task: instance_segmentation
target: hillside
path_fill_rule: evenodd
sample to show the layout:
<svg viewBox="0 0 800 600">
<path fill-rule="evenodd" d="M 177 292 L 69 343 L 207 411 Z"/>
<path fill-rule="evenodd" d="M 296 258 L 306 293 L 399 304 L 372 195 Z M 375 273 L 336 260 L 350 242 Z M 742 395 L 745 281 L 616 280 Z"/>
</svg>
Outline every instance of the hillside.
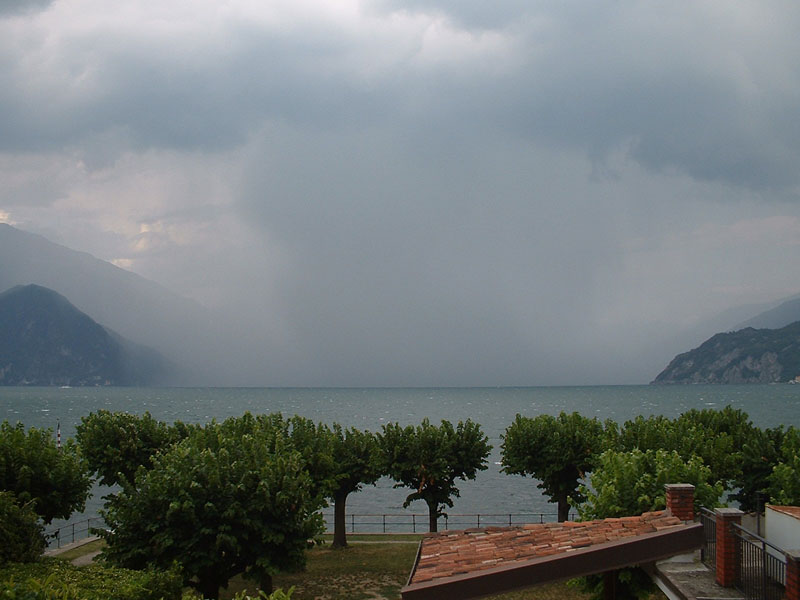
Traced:
<svg viewBox="0 0 800 600">
<path fill-rule="evenodd" d="M 744 322 L 739 326 L 734 329 L 738 330 L 750 327 L 757 329 L 778 329 L 800 320 L 800 297 L 795 296 L 784 301 L 774 307 L 760 313 Z"/>
<path fill-rule="evenodd" d="M 167 363 L 154 351 L 137 345 L 108 330 L 77 309 L 64 297 L 52 290 L 37 285 L 15 286 L 0 295 L 0 385 L 64 385 L 75 386 L 98 385 L 145 385 L 159 382 L 166 375 Z"/>
<path fill-rule="evenodd" d="M 206 378 L 214 376 L 219 356 L 208 351 L 211 340 L 218 344 L 223 332 L 213 325 L 215 320 L 203 307 L 192 301 L 181 297 L 160 285 L 88 254 L 52 242 L 43 237 L 0 222 L 0 292 L 18 285 L 37 284 L 62 294 L 79 310 L 132 342 L 153 348 L 179 367 L 169 384 L 207 384 Z"/>
<path fill-rule="evenodd" d="M 719 333 L 691 351 L 677 355 L 652 383 L 660 384 L 711 383 L 729 384 L 786 382 L 800 375 L 800 321 L 778 329 L 762 329 L 746 328 L 732 333 Z"/>
</svg>

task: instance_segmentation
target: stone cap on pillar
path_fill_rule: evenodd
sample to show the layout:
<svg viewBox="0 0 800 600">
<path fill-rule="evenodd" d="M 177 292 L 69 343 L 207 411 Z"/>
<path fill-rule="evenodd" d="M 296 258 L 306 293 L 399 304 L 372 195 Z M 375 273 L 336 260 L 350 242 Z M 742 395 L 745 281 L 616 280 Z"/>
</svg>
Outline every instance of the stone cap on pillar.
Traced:
<svg viewBox="0 0 800 600">
<path fill-rule="evenodd" d="M 714 513 L 725 518 L 729 518 L 743 515 L 745 513 L 739 509 L 734 508 L 730 508 L 724 507 L 726 508 L 716 508 Z"/>
</svg>

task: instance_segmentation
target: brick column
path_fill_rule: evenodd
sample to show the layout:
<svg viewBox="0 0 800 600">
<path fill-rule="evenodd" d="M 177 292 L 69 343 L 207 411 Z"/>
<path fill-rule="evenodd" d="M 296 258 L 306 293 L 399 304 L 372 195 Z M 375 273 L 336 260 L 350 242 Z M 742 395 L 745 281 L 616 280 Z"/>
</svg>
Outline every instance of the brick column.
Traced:
<svg viewBox="0 0 800 600">
<path fill-rule="evenodd" d="M 665 484 L 666 496 L 666 507 L 670 514 L 684 521 L 694 521 L 694 496 L 695 486 L 691 484 Z"/>
<path fill-rule="evenodd" d="M 735 523 L 740 526 L 743 513 L 739 509 L 727 508 L 717 508 L 715 512 L 716 522 L 716 582 L 723 587 L 733 587 L 738 579 L 739 564 L 738 547 L 738 540 L 734 537 L 731 525 Z"/>
<path fill-rule="evenodd" d="M 800 550 L 790 550 L 785 552 L 786 560 L 786 569 L 785 600 L 800 600 Z"/>
</svg>

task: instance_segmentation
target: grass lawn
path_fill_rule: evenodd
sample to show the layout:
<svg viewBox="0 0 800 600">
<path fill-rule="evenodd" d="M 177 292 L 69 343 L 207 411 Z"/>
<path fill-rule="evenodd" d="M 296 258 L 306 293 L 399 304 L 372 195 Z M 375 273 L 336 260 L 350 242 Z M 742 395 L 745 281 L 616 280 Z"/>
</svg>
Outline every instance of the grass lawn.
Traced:
<svg viewBox="0 0 800 600">
<path fill-rule="evenodd" d="M 73 548 L 55 555 L 56 558 L 70 562 L 75 559 L 88 554 L 99 551 L 106 544 L 101 538 Z"/>
</svg>

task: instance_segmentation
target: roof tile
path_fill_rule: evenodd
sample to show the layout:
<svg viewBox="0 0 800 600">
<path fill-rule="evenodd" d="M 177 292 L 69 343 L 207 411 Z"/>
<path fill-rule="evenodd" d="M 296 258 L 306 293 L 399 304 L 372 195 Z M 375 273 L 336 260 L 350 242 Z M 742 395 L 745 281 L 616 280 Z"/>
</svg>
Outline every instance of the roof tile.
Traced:
<svg viewBox="0 0 800 600">
<path fill-rule="evenodd" d="M 536 524 L 457 531 L 447 531 L 426 536 L 421 543 L 420 558 L 409 583 L 417 583 L 454 575 L 478 571 L 509 563 L 566 552 L 627 537 L 637 536 L 683 525 L 682 521 L 664 511 L 654 511 L 635 517 L 625 517 L 594 521 Z"/>
</svg>

